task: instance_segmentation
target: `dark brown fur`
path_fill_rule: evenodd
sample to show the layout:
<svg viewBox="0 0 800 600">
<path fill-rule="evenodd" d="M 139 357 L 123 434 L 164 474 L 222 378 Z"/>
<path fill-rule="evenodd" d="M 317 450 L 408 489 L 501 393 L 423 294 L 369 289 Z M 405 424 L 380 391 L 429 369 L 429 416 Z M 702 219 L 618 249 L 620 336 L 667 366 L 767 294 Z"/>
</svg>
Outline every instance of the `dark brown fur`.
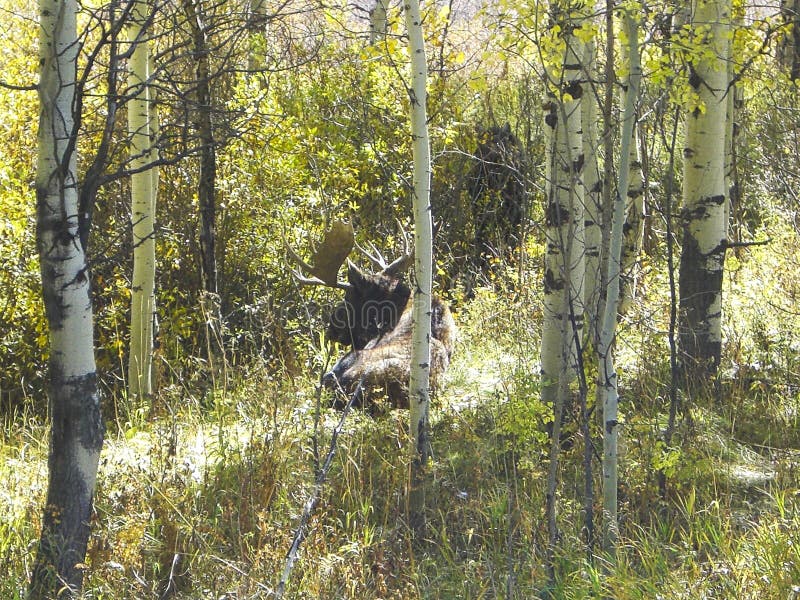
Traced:
<svg viewBox="0 0 800 600">
<path fill-rule="evenodd" d="M 363 379 L 368 403 L 372 402 L 382 389 L 392 407 L 408 408 L 408 393 L 407 388 L 411 362 L 412 309 L 411 290 L 400 278 L 379 274 L 365 274 L 352 265 L 347 272 L 351 287 L 347 290 L 345 300 L 334 309 L 328 329 L 329 338 L 346 345 L 352 345 L 353 349 L 340 359 L 325 377 L 325 383 L 332 388 L 337 380 L 346 392 L 351 392 L 359 380 Z M 437 389 L 449 364 L 456 337 L 456 327 L 449 308 L 435 296 L 432 300 L 432 329 L 430 375 L 431 387 Z"/>
</svg>

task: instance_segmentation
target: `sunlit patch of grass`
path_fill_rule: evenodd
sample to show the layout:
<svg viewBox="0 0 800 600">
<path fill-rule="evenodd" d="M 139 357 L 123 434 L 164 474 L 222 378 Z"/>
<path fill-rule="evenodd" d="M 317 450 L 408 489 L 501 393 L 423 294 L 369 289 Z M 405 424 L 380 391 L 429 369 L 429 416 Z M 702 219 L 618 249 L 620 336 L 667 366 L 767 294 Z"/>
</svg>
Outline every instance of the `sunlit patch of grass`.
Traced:
<svg viewBox="0 0 800 600">
<path fill-rule="evenodd" d="M 46 429 L 21 414 L 15 419 L 5 418 L 0 435 L 0 481 L 4 482 L 0 488 L 0 598 L 22 598 L 34 558 L 41 519 L 41 511 L 47 483 L 46 463 L 48 438 Z"/>
</svg>

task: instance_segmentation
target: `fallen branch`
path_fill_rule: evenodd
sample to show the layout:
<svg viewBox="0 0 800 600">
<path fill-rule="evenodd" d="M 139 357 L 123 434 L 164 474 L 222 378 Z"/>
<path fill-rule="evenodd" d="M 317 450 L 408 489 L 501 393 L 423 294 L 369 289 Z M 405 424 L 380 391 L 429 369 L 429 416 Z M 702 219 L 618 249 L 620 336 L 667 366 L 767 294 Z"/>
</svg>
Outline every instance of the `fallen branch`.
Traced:
<svg viewBox="0 0 800 600">
<path fill-rule="evenodd" d="M 341 418 L 332 433 L 329 451 L 322 467 L 318 472 L 312 492 L 306 503 L 295 532 L 292 544 L 287 554 L 285 566 L 274 597 L 278 600 L 282 598 L 292 569 L 296 561 L 299 549 L 306 536 L 308 522 L 318 503 L 320 494 L 329 472 L 336 449 L 337 441 L 347 417 L 354 403 L 362 395 L 363 380 L 359 380 L 358 384 L 355 390 L 350 396 L 342 412 Z M 340 392 L 344 393 L 337 380 L 337 386 Z"/>
</svg>

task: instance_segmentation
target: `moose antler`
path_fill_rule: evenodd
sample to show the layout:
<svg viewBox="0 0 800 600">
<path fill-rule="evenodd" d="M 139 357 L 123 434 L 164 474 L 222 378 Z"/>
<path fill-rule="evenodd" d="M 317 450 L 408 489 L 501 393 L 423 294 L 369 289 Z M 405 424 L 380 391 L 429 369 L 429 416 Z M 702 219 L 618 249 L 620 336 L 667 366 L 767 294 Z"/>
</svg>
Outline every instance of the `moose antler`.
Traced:
<svg viewBox="0 0 800 600">
<path fill-rule="evenodd" d="M 369 243 L 372 253 L 371 253 L 357 242 L 355 242 L 355 247 L 376 267 L 381 271 L 385 269 L 388 266 L 382 254 L 372 242 Z"/>
<path fill-rule="evenodd" d="M 298 264 L 302 270 L 312 276 L 306 278 L 300 272 L 293 270 L 293 274 L 299 283 L 309 285 L 323 285 L 347 290 L 351 284 L 338 280 L 338 271 L 353 248 L 354 242 L 354 231 L 352 226 L 349 222 L 335 221 L 326 233 L 322 242 L 314 251 L 310 264 L 302 259 L 287 243 L 286 247 L 290 258 Z"/>
<path fill-rule="evenodd" d="M 377 248 L 374 243 L 370 242 L 371 253 L 355 241 L 356 248 L 371 262 L 380 270 L 380 274 L 391 276 L 398 276 L 408 270 L 413 261 L 414 256 L 414 252 L 413 248 L 409 249 L 409 245 L 406 232 L 399 220 L 396 220 L 400 229 L 405 249 L 405 253 L 391 263 L 387 263 L 385 258 Z"/>
<path fill-rule="evenodd" d="M 414 251 L 413 249 L 408 253 L 403 255 L 384 268 L 381 273 L 388 276 L 398 276 L 408 270 L 413 262 L 414 258 Z"/>
</svg>

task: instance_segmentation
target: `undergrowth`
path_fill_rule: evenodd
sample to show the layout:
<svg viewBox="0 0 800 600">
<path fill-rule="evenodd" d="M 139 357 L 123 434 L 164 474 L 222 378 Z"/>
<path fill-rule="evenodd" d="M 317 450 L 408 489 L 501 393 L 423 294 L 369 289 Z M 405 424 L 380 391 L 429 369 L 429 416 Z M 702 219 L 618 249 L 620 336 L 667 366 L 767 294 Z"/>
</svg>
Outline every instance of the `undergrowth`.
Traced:
<svg viewBox="0 0 800 600">
<path fill-rule="evenodd" d="M 406 527 L 408 469 L 407 413 L 396 410 L 374 419 L 357 410 L 346 422 L 332 470 L 288 585 L 287 598 L 458 599 L 537 597 L 546 590 L 544 497 L 549 413 L 538 401 L 537 298 L 482 290 L 457 313 L 461 336 L 446 390 L 436 398 L 432 416 L 433 456 L 427 487 L 426 539 L 412 543 Z M 617 557 L 606 556 L 597 548 L 588 559 L 582 511 L 582 440 L 576 427 L 565 442 L 558 502 L 561 533 L 553 598 L 760 598 L 800 598 L 800 461 L 795 357 L 781 353 L 781 377 L 739 320 L 736 353 L 730 352 L 728 371 L 757 375 L 722 378 L 716 397 L 687 399 L 671 449 L 658 442 L 665 423 L 668 366 L 625 351 L 644 342 L 663 349 L 664 339 L 649 339 L 629 318 L 620 340 L 624 426 L 621 450 L 621 540 Z M 185 387 L 164 390 L 152 408 L 115 410 L 103 452 L 87 563 L 84 598 L 269 598 L 278 582 L 293 533 L 339 414 L 318 400 L 312 378 L 279 379 L 259 365 L 233 374 L 228 386 L 198 399 Z M 47 431 L 36 419 L 20 414 L 3 422 L 0 469 L 0 598 L 21 598 L 35 554 L 46 481 Z M 664 312 L 642 310 L 635 318 L 657 329 L 664 326 Z M 668 473 L 667 496 L 659 494 L 656 468 Z M 785 321 L 773 324 L 777 329 L 793 326 Z M 730 302 L 742 302 L 732 290 Z"/>
</svg>

